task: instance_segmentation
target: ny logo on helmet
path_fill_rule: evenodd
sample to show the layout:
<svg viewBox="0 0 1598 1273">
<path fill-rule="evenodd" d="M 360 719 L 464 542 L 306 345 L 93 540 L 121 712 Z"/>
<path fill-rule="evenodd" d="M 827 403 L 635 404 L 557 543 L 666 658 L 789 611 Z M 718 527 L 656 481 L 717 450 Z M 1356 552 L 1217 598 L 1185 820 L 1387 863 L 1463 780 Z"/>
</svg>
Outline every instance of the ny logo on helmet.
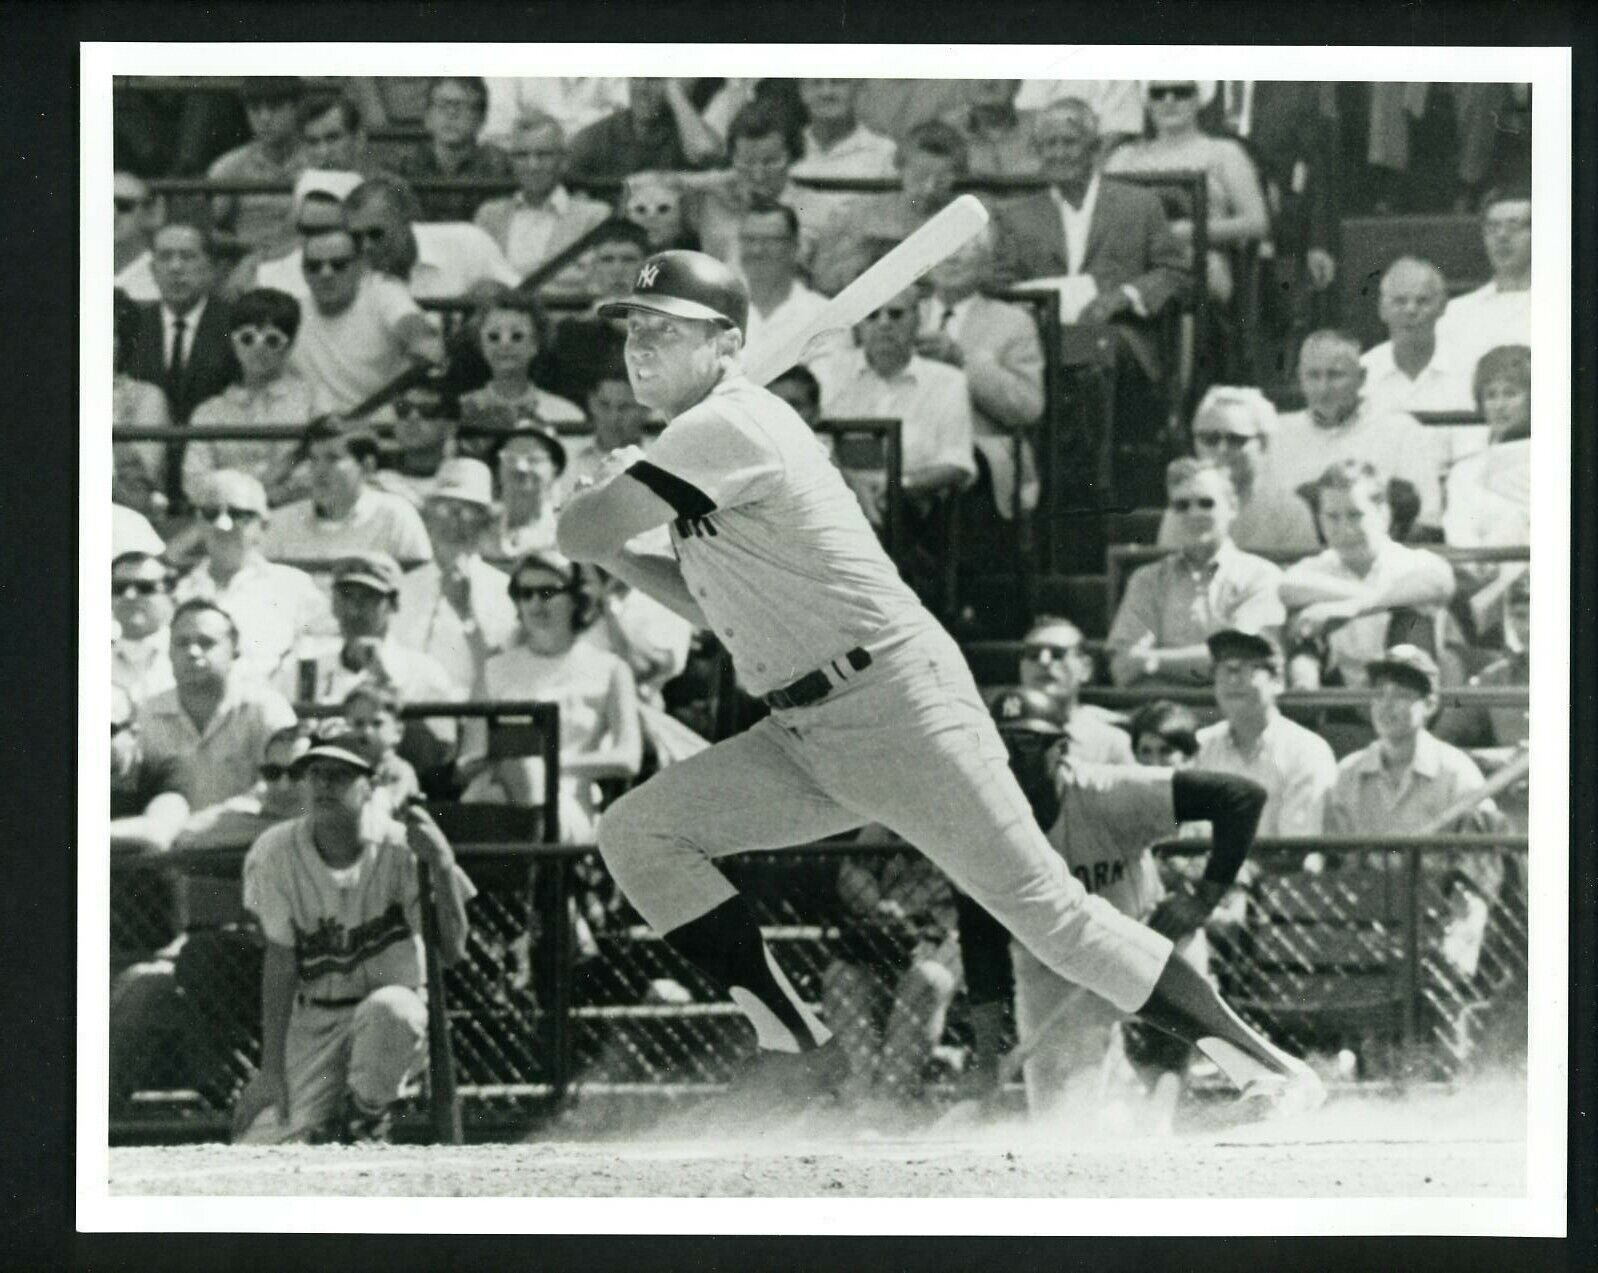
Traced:
<svg viewBox="0 0 1598 1273">
<path fill-rule="evenodd" d="M 636 283 L 638 290 L 654 286 L 659 270 L 659 265 L 649 262 L 642 267 Z"/>
</svg>

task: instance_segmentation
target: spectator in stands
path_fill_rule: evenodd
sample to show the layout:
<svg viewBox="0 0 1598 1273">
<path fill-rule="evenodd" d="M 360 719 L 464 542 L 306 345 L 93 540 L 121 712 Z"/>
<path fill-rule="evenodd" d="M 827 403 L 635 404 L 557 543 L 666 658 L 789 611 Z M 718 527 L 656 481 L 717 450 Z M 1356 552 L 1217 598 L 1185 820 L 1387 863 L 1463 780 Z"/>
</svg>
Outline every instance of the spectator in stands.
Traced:
<svg viewBox="0 0 1598 1273">
<path fill-rule="evenodd" d="M 297 115 L 304 90 L 297 76 L 251 76 L 243 79 L 239 92 L 254 140 L 222 154 L 210 166 L 206 175 L 213 181 L 293 182 L 306 165 Z M 269 246 L 281 239 L 290 202 L 279 194 L 226 194 L 211 199 L 212 222 L 249 249 Z"/>
<path fill-rule="evenodd" d="M 1472 705 L 1447 708 L 1435 723 L 1436 736 L 1454 745 L 1468 749 L 1472 758 L 1489 776 L 1520 756 L 1529 742 L 1530 717 L 1529 704 L 1495 706 Z M 1504 653 L 1469 681 L 1471 687 L 1528 689 L 1530 672 L 1530 573 L 1522 571 L 1509 586 L 1503 599 L 1503 629 Z M 1502 793 L 1497 804 L 1515 831 L 1524 834 L 1528 826 L 1528 782 L 1518 783 Z"/>
<path fill-rule="evenodd" d="M 1314 551 L 1321 545 L 1309 505 L 1298 494 L 1281 489 L 1270 478 L 1272 457 L 1267 445 L 1277 423 L 1277 411 L 1259 389 L 1216 385 L 1207 390 L 1194 415 L 1191 431 L 1198 460 L 1226 465 L 1238 496 L 1238 512 L 1232 527 L 1232 539 L 1243 552 L 1286 551 Z M 1178 516 L 1168 507 L 1161 519 L 1157 541 L 1160 546 L 1176 547 L 1179 535 Z"/>
<path fill-rule="evenodd" d="M 380 166 L 369 152 L 365 127 L 360 107 L 349 98 L 334 94 L 314 94 L 302 101 L 298 114 L 298 125 L 305 166 L 312 169 L 372 175 Z"/>
<path fill-rule="evenodd" d="M 1306 336 L 1299 356 L 1298 379 L 1306 401 L 1306 410 L 1281 415 L 1272 445 L 1271 481 L 1284 493 L 1301 493 L 1313 504 L 1315 484 L 1329 465 L 1355 459 L 1410 484 L 1420 501 L 1420 522 L 1435 526 L 1441 509 L 1438 448 L 1427 430 L 1406 414 L 1383 411 L 1362 394 L 1366 372 L 1360 364 L 1359 341 L 1345 333 L 1325 328 Z"/>
<path fill-rule="evenodd" d="M 171 847 L 190 812 L 186 793 L 188 781 L 182 756 L 170 755 L 153 760 L 145 752 L 131 695 L 119 685 L 112 684 L 110 707 L 110 832 L 112 852 L 160 853 Z"/>
<path fill-rule="evenodd" d="M 722 157 L 722 140 L 706 125 L 687 96 L 687 82 L 678 78 L 631 77 L 628 81 L 628 106 L 582 129 L 572 140 L 568 171 L 574 176 L 593 180 L 616 179 L 647 169 L 670 171 L 705 166 Z"/>
<path fill-rule="evenodd" d="M 403 572 L 390 554 L 380 551 L 355 551 L 337 561 L 332 572 L 332 607 L 340 635 L 303 652 L 296 679 L 299 695 L 316 702 L 341 704 L 352 687 L 365 679 L 392 686 L 406 702 L 442 702 L 462 700 L 469 687 L 456 681 L 432 656 L 401 643 L 393 633 Z M 401 753 L 422 774 L 429 775 L 449 762 L 457 734 L 454 719 L 435 717 L 409 724 Z"/>
<path fill-rule="evenodd" d="M 1266 801 L 1257 833 L 1262 836 L 1308 836 L 1322 833 L 1325 799 L 1336 777 L 1336 759 L 1325 739 L 1281 714 L 1276 701 L 1284 686 L 1281 648 L 1269 635 L 1228 627 L 1210 635 L 1208 644 L 1213 662 L 1216 703 L 1225 719 L 1198 729 L 1195 764 L 1202 769 L 1250 778 L 1266 790 Z"/>
<path fill-rule="evenodd" d="M 1192 171 L 1205 173 L 1208 196 L 1208 233 L 1211 249 L 1206 266 L 1210 295 L 1223 305 L 1231 299 L 1235 287 L 1228 250 L 1251 251 L 1269 235 L 1269 215 L 1258 173 L 1244 148 L 1234 138 L 1209 135 L 1199 127 L 1199 85 L 1196 81 L 1158 80 L 1145 83 L 1143 93 L 1152 136 L 1123 143 L 1110 153 L 1102 166 L 1105 174 Z M 1171 234 L 1192 254 L 1194 227 L 1191 211 L 1170 223 Z"/>
<path fill-rule="evenodd" d="M 1168 700 L 1160 699 L 1143 704 L 1129 719 L 1127 729 L 1136 763 L 1143 766 L 1174 768 L 1186 768 L 1192 765 L 1198 749 L 1197 732 L 1199 727 L 1197 717 L 1186 707 Z"/>
<path fill-rule="evenodd" d="M 872 77 L 861 78 L 854 105 L 857 118 L 869 129 L 896 142 L 901 141 L 916 126 L 939 118 L 964 103 L 970 81 L 959 78 Z"/>
<path fill-rule="evenodd" d="M 564 491 L 570 491 L 582 478 L 594 476 L 609 453 L 620 448 L 641 445 L 648 412 L 637 400 L 623 366 L 618 364 L 603 372 L 594 382 L 588 393 L 586 403 L 593 430 L 589 437 L 576 439 L 567 451 L 567 460 L 561 485 Z"/>
<path fill-rule="evenodd" d="M 453 417 L 453 410 L 439 386 L 433 383 L 424 383 L 411 386 L 392 402 L 372 414 L 373 423 L 380 426 L 392 421 L 393 444 L 382 457 L 382 464 L 369 478 L 377 490 L 402 496 L 419 509 L 430 496 L 443 463 L 455 453 L 457 421 Z"/>
<path fill-rule="evenodd" d="M 159 555 L 160 548 L 152 545 L 118 554 L 111 563 L 111 610 L 117 633 L 112 645 L 112 684 L 125 690 L 136 704 L 171 687 L 172 679 L 169 637 L 174 608 L 171 571 Z"/>
<path fill-rule="evenodd" d="M 276 255 L 258 251 L 247 254 L 233 271 L 227 289 L 230 294 L 238 295 L 253 288 L 268 288 L 290 294 L 303 306 L 310 300 L 310 292 L 303 270 L 303 245 L 309 238 L 326 231 L 344 228 L 344 198 L 363 181 L 359 173 L 306 170 L 296 181 L 292 198 L 291 216 L 294 245 L 286 251 Z"/>
<path fill-rule="evenodd" d="M 932 294 L 922 303 L 921 332 L 916 345 L 918 354 L 962 369 L 970 395 L 979 489 L 986 487 L 999 517 L 1012 519 L 1018 502 L 1023 513 L 1037 509 L 1040 482 L 1028 433 L 1042 418 L 1045 404 L 1043 380 L 1044 357 L 1036 323 L 1024 308 L 985 297 L 980 292 L 992 271 L 992 237 L 982 232 L 937 265 L 931 272 Z"/>
<path fill-rule="evenodd" d="M 609 214 L 607 206 L 582 194 L 571 193 L 563 183 L 567 161 L 566 135 L 557 119 L 540 111 L 518 119 L 509 140 L 510 168 L 520 187 L 514 195 L 489 200 L 479 207 L 473 221 L 495 239 L 517 276 L 525 278 L 605 220 Z M 587 290 L 587 271 L 576 262 L 560 272 L 545 285 L 552 291 L 581 294 Z"/>
<path fill-rule="evenodd" d="M 515 559 L 532 552 L 552 551 L 556 541 L 555 501 L 559 482 L 567 467 L 567 451 L 558 438 L 530 421 L 518 421 L 512 434 L 504 439 L 492 454 L 497 477 L 500 508 L 497 520 L 485 537 L 486 551 L 497 559 Z"/>
<path fill-rule="evenodd" d="M 422 208 L 410 186 L 394 177 L 370 177 L 350 193 L 344 204 L 347 228 L 372 270 L 401 282 L 417 300 L 451 300 L 471 297 L 496 284 L 513 287 L 521 281 L 491 237 L 479 227 L 466 220 L 440 222 L 422 221 Z"/>
<path fill-rule="evenodd" d="M 954 199 L 955 183 L 967 174 L 967 151 L 963 137 L 951 126 L 935 120 L 915 127 L 895 150 L 895 172 L 901 188 L 896 192 L 860 195 L 838 204 L 821 224 L 810 269 L 812 280 L 820 292 L 832 296 L 853 280 L 860 255 L 884 250 L 907 237 Z"/>
<path fill-rule="evenodd" d="M 165 553 L 165 544 L 148 519 L 132 509 L 113 502 L 111 515 L 112 561 L 126 554 L 136 554 L 160 558 Z"/>
<path fill-rule="evenodd" d="M 509 429 L 521 421 L 531 421 L 547 429 L 582 425 L 586 417 L 577 404 L 541 388 L 532 378 L 532 363 L 546 343 L 547 320 L 536 300 L 516 293 L 494 298 L 480 306 L 475 321 L 478 347 L 491 373 L 488 383 L 461 396 L 461 423 Z M 478 457 L 486 456 L 492 449 L 493 438 L 462 439 L 461 453 Z"/>
<path fill-rule="evenodd" d="M 422 510 L 432 544 L 433 560 L 408 573 L 400 582 L 398 608 L 392 631 L 396 640 L 433 657 L 455 683 L 478 695 L 487 658 L 514 634 L 517 613 L 508 596 L 509 581 L 504 572 L 484 562 L 479 550 L 494 517 L 491 473 L 485 464 L 472 458 L 445 460 Z"/>
<path fill-rule="evenodd" d="M 1386 648 L 1399 611 L 1429 630 L 1422 636 L 1436 645 L 1435 627 L 1456 586 L 1449 564 L 1433 554 L 1391 540 L 1387 484 L 1372 464 L 1346 459 L 1327 467 L 1316 484 L 1319 524 L 1328 549 L 1292 564 L 1282 576 L 1279 596 L 1288 613 L 1289 683 L 1295 688 L 1316 688 L 1330 672 L 1345 686 L 1364 686 L 1367 665 Z"/>
<path fill-rule="evenodd" d="M 967 379 L 957 368 L 916 355 L 915 347 L 919 321 L 918 297 L 913 286 L 879 307 L 855 327 L 856 347 L 817 362 L 812 368 L 822 386 L 822 408 L 824 416 L 896 418 L 902 420 L 902 485 L 907 504 L 925 518 L 940 495 L 963 488 L 974 480 L 973 425 Z M 884 481 L 871 491 L 878 516 L 886 506 L 886 486 Z"/>
<path fill-rule="evenodd" d="M 1101 708 L 1079 702 L 1079 691 L 1093 680 L 1093 664 L 1077 625 L 1060 616 L 1039 615 L 1023 638 L 1018 678 L 1023 688 L 1044 690 L 1055 700 L 1065 717 L 1066 751 L 1073 759 L 1104 764 L 1131 764 L 1135 761 L 1127 733 L 1117 717 Z"/>
<path fill-rule="evenodd" d="M 598 227 L 590 258 L 590 280 L 596 303 L 584 316 L 567 318 L 559 323 L 547 354 L 533 369 L 534 379 L 560 396 L 581 404 L 602 372 L 622 365 L 626 334 L 624 321 L 598 316 L 597 303 L 603 299 L 629 292 L 648 251 L 648 238 L 644 229 L 618 216 Z"/>
<path fill-rule="evenodd" d="M 686 210 L 702 250 L 740 269 L 743 223 L 752 206 L 785 205 L 797 214 L 796 242 L 802 240 L 806 255 L 819 228 L 811 212 L 812 194 L 794 183 L 790 175 L 802 142 L 780 110 L 770 101 L 754 100 L 738 111 L 729 125 L 727 140 L 731 169 L 684 175 L 683 181 L 690 195 Z"/>
<path fill-rule="evenodd" d="M 621 214 L 646 231 L 649 253 L 673 249 L 699 250 L 698 235 L 688 223 L 684 187 L 678 174 L 645 169 L 624 178 L 618 207 Z"/>
<path fill-rule="evenodd" d="M 1177 515 L 1178 551 L 1134 571 L 1119 605 L 1106 643 L 1111 651 L 1111 678 L 1118 685 L 1152 682 L 1189 686 L 1209 682 L 1213 666 L 1206 638 L 1222 628 L 1240 627 L 1277 633 L 1285 618 L 1278 592 L 1283 572 L 1267 560 L 1238 550 L 1230 535 L 1236 512 L 1236 497 L 1229 469 L 1217 463 L 1181 458 L 1167 467 L 1168 508 Z"/>
<path fill-rule="evenodd" d="M 856 108 L 862 85 L 860 79 L 808 78 L 800 80 L 799 92 L 809 120 L 803 135 L 803 156 L 790 170 L 795 178 L 877 178 L 893 176 L 896 146 L 892 138 L 871 131 L 858 120 Z M 827 195 L 827 201 L 835 207 L 840 196 Z"/>
<path fill-rule="evenodd" d="M 488 118 L 483 130 L 486 137 L 504 143 L 510 142 L 519 121 L 543 115 L 550 117 L 568 137 L 628 105 L 628 80 L 623 77 L 571 76 L 564 77 L 540 76 L 536 77 L 490 77 L 486 80 L 489 92 Z"/>
<path fill-rule="evenodd" d="M 303 428 L 313 415 L 312 389 L 308 382 L 290 365 L 290 349 L 300 328 L 301 308 L 293 296 L 271 289 L 252 289 L 238 298 L 232 309 L 229 335 L 241 373 L 239 381 L 196 407 L 189 424 L 196 431 L 218 426 L 275 426 Z M 184 487 L 192 502 L 197 484 L 210 472 L 225 468 L 246 471 L 266 487 L 273 502 L 281 503 L 299 493 L 293 481 L 295 443 L 291 441 L 247 440 L 212 442 L 197 440 L 187 446 L 184 459 Z"/>
<path fill-rule="evenodd" d="M 267 560 L 261 549 L 270 515 L 266 492 L 255 476 L 234 469 L 217 469 L 196 482 L 193 499 L 201 528 L 206 557 L 176 586 L 175 597 L 180 603 L 195 599 L 211 600 L 227 611 L 239 628 L 238 660 L 242 669 L 255 676 L 282 684 L 291 683 L 295 653 L 307 639 L 333 632 L 334 625 L 327 597 L 309 575 L 296 568 Z"/>
<path fill-rule="evenodd" d="M 409 811 L 405 825 L 372 813 L 372 758 L 362 738 L 335 734 L 314 746 L 298 761 L 308 812 L 263 834 L 244 861 L 244 905 L 256 916 L 267 944 L 262 973 L 262 1065 L 235 1102 L 233 1136 L 242 1141 L 329 1140 L 364 1143 L 388 1139 L 391 1106 L 407 1077 L 419 1071 L 426 1058 L 427 1015 L 416 868 L 418 857 L 431 867 L 440 940 L 436 956 L 447 965 L 464 957 L 468 927 L 465 904 L 477 891 L 457 865 L 447 841 L 426 815 Z M 354 873 L 360 894 L 330 884 Z"/>
<path fill-rule="evenodd" d="M 1028 177 L 1038 175 L 1041 162 L 1031 136 L 1031 122 L 1018 113 L 1015 102 L 1022 80 L 973 79 L 966 82 L 963 103 L 943 114 L 942 121 L 959 130 L 966 143 L 969 175 L 975 179 Z"/>
<path fill-rule="evenodd" d="M 180 849 L 232 848 L 250 844 L 269 827 L 304 813 L 303 795 L 294 772 L 296 763 L 311 746 L 311 739 L 301 724 L 280 729 L 268 738 L 255 784 L 248 791 L 189 814 L 174 844 Z"/>
<path fill-rule="evenodd" d="M 171 425 L 165 394 L 158 385 L 133 378 L 124 368 L 124 356 L 139 318 L 138 307 L 119 292 L 114 293 L 112 428 L 159 428 Z M 164 492 L 165 448 L 161 443 L 115 443 L 113 450 L 113 501 L 159 519 L 167 511 Z"/>
<path fill-rule="evenodd" d="M 488 661 L 483 682 L 487 699 L 531 699 L 557 703 L 560 712 L 561 838 L 567 842 L 591 842 L 599 812 L 594 784 L 601 780 L 635 778 L 641 765 L 642 747 L 636 689 L 632 671 L 624 660 L 577 639 L 595 617 L 594 598 L 578 567 L 555 554 L 531 554 L 519 561 L 511 574 L 510 595 L 516 607 L 520 629 L 507 647 Z M 469 722 L 458 771 L 468 786 L 464 799 L 531 805 L 543 802 L 543 764 L 539 757 L 492 759 L 485 730 L 479 722 Z"/>
<path fill-rule="evenodd" d="M 374 760 L 373 781 L 375 801 L 381 801 L 392 816 L 401 816 L 408 802 L 421 795 L 419 780 L 413 767 L 397 753 L 406 732 L 402 717 L 403 697 L 391 682 L 363 678 L 349 690 L 342 703 L 342 720 L 351 732 L 365 741 Z"/>
<path fill-rule="evenodd" d="M 1485 785 L 1481 772 L 1469 755 L 1435 737 L 1426 726 L 1438 713 L 1439 670 L 1435 661 L 1421 648 L 1403 643 L 1390 648 L 1368 664 L 1367 677 L 1374 694 L 1370 710 L 1377 740 L 1339 761 L 1336 778 L 1326 803 L 1325 828 L 1326 834 L 1388 836 L 1418 834 L 1462 796 Z M 1446 869 L 1461 871 L 1484 899 L 1495 899 L 1502 879 L 1502 864 L 1494 853 L 1437 853 L 1424 856 L 1422 869 L 1440 874 Z M 1490 798 L 1440 832 L 1446 834 L 1470 831 L 1486 833 L 1499 829 L 1502 820 Z"/>
<path fill-rule="evenodd" d="M 1469 411 L 1472 406 L 1470 390 L 1471 366 L 1459 363 L 1452 349 L 1437 340 L 1437 326 L 1447 300 L 1446 282 L 1440 270 L 1429 262 L 1410 256 L 1398 258 L 1383 275 L 1380 286 L 1379 314 L 1391 338 L 1363 354 L 1360 361 L 1365 372 L 1364 395 L 1376 410 L 1412 413 L 1416 411 Z"/>
<path fill-rule="evenodd" d="M 429 80 L 423 124 L 428 136 L 398 158 L 397 174 L 412 183 L 442 179 L 504 180 L 512 176 L 510 160 L 498 146 L 478 141 L 487 113 L 488 91 L 484 80 L 477 77 L 434 77 Z M 434 222 L 471 221 L 487 194 L 472 191 L 432 191 L 419 194 L 423 220 Z"/>
<path fill-rule="evenodd" d="M 185 794 L 191 807 L 199 810 L 250 789 L 269 736 L 296 723 L 295 713 L 281 693 L 258 680 L 238 663 L 239 635 L 235 620 L 214 601 L 196 598 L 178 605 L 169 630 L 174 687 L 144 700 L 138 707 L 139 729 L 152 758 L 176 756 L 186 761 L 188 782 Z"/>
<path fill-rule="evenodd" d="M 400 282 L 369 269 L 360 256 L 354 236 L 346 230 L 327 230 L 308 240 L 303 249 L 302 267 L 312 303 L 306 308 L 290 362 L 311 386 L 317 411 L 348 411 L 391 383 L 416 362 L 441 366 L 445 357 L 442 339 Z"/>
<path fill-rule="evenodd" d="M 1140 83 L 1135 80 L 1023 80 L 1015 98 L 1016 109 L 1024 115 L 1036 116 L 1062 100 L 1075 99 L 1087 105 L 1098 119 L 1107 147 L 1122 138 L 1141 135 L 1145 127 L 1145 109 Z"/>
<path fill-rule="evenodd" d="M 114 286 L 135 302 L 157 302 L 161 297 L 153 275 L 152 237 L 162 222 L 162 204 L 143 179 L 130 172 L 117 171 L 113 179 L 114 219 Z"/>
<path fill-rule="evenodd" d="M 822 970 L 823 1015 L 849 1060 L 849 1076 L 840 1093 L 848 1106 L 871 1098 L 905 1104 L 921 1097 L 928 1063 L 943 1034 L 948 1010 L 962 979 L 951 888 L 941 873 L 916 854 L 904 854 L 847 860 L 838 869 L 837 892 L 845 910 L 839 925 L 844 939 L 840 953 Z"/>
<path fill-rule="evenodd" d="M 408 562 L 428 561 L 432 553 L 426 531 L 415 508 L 405 498 L 373 489 L 368 481 L 380 454 L 376 437 L 357 423 L 323 419 L 307 427 L 303 444 L 310 470 L 311 496 L 276 510 L 260 548 L 269 559 L 331 561 L 357 551 L 379 551 Z"/>
<path fill-rule="evenodd" d="M 1469 369 L 1485 351 L 1501 345 L 1530 345 L 1531 326 L 1531 263 L 1532 229 L 1531 193 L 1528 185 L 1516 185 L 1488 192 L 1481 202 L 1484 246 L 1493 274 L 1492 280 L 1481 288 L 1450 300 L 1436 328 L 1439 343 L 1450 350 L 1455 361 Z"/>
<path fill-rule="evenodd" d="M 1487 351 L 1477 363 L 1474 378 L 1475 399 L 1488 427 L 1488 446 L 1456 463 L 1447 477 L 1443 537 L 1449 545 L 1460 548 L 1529 546 L 1531 539 L 1530 427 L 1531 381 L 1530 349 L 1525 346 L 1503 346 Z M 1497 611 L 1509 583 L 1527 569 L 1516 562 L 1476 567 L 1462 562 L 1455 567 L 1462 586 L 1470 591 L 1470 609 L 1478 638 L 1496 628 Z"/>
<path fill-rule="evenodd" d="M 736 256 L 750 292 L 750 307 L 745 332 L 746 347 L 753 348 L 764 342 L 775 343 L 804 326 L 826 305 L 826 299 L 799 280 L 797 270 L 801 239 L 800 219 L 790 203 L 756 200 L 744 211 L 738 224 Z M 845 347 L 846 339 L 841 333 L 826 333 L 802 353 L 808 363 Z"/>
</svg>

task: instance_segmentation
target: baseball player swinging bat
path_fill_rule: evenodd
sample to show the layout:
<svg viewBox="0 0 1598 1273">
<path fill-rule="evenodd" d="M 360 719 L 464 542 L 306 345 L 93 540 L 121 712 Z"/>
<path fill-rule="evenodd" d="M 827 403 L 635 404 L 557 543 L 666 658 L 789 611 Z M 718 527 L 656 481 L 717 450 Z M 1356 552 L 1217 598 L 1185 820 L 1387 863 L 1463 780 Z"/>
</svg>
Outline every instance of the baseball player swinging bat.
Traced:
<svg viewBox="0 0 1598 1273">
<path fill-rule="evenodd" d="M 746 352 L 743 373 L 756 385 L 766 385 L 797 363 L 810 343 L 825 332 L 849 328 L 892 299 L 981 231 L 989 220 L 987 210 L 974 195 L 959 196 L 837 294 L 811 321 L 790 335 L 780 335 L 776 344 L 758 344 Z"/>
</svg>

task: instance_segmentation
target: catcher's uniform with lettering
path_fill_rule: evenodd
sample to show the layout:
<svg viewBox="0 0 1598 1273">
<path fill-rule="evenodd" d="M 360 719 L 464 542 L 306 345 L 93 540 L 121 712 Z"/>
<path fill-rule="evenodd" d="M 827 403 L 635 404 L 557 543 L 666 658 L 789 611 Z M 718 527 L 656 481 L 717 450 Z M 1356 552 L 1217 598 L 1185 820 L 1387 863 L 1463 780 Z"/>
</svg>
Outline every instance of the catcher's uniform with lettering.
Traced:
<svg viewBox="0 0 1598 1273">
<path fill-rule="evenodd" d="M 1125 1012 L 1144 1006 L 1171 952 L 1171 941 L 1133 922 L 1083 887 L 1047 842 L 1009 768 L 1007 754 L 958 647 L 903 583 L 820 441 L 782 400 L 740 376 L 730 376 L 673 421 L 628 471 L 676 511 L 670 537 L 686 585 L 732 657 L 740 682 L 773 706 L 772 715 L 745 732 L 660 772 L 608 809 L 598 835 L 606 863 L 630 900 L 656 929 L 667 933 L 704 915 L 736 895 L 714 861 L 729 854 L 805 843 L 876 821 L 912 843 L 1001 921 L 1053 972 L 1090 987 Z"/>
</svg>

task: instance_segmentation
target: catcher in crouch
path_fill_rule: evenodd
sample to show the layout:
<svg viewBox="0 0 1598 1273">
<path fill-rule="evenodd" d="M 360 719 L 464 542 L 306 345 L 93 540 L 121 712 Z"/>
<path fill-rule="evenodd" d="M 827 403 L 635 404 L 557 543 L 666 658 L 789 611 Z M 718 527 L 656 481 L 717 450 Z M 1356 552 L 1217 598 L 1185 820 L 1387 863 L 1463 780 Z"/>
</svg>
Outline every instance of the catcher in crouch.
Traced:
<svg viewBox="0 0 1598 1273">
<path fill-rule="evenodd" d="M 1059 746 L 1066 726 L 1056 700 L 1038 690 L 1015 687 L 994 697 L 992 711 L 1017 781 L 1052 846 L 1084 889 L 1172 940 L 1177 956 L 1202 963 L 1202 925 L 1233 883 L 1251 845 L 1267 796 L 1264 788 L 1246 778 L 1214 772 L 1148 766 L 1104 765 L 1071 760 Z M 1035 1114 L 1061 1108 L 1093 1108 L 1100 1071 L 1117 1023 L 1128 1024 L 1128 1052 L 1150 1078 L 1181 1068 L 1188 1052 L 1186 1040 L 1150 1030 L 1089 989 L 1058 975 L 982 911 L 976 922 L 963 914 L 960 931 L 962 953 L 972 986 L 1002 984 L 1002 976 L 969 976 L 972 964 L 988 968 L 1008 955 L 1013 964 L 1017 1034 L 1023 1048 L 1039 1039 L 1023 1067 L 1029 1109 Z M 1209 820 L 1214 838 L 1202 878 L 1167 894 L 1148 845 L 1176 834 L 1178 822 Z M 1177 1087 L 1166 1083 L 1163 1103 L 1173 1113 Z M 987 1010 L 974 1002 L 974 1014 Z"/>
</svg>

